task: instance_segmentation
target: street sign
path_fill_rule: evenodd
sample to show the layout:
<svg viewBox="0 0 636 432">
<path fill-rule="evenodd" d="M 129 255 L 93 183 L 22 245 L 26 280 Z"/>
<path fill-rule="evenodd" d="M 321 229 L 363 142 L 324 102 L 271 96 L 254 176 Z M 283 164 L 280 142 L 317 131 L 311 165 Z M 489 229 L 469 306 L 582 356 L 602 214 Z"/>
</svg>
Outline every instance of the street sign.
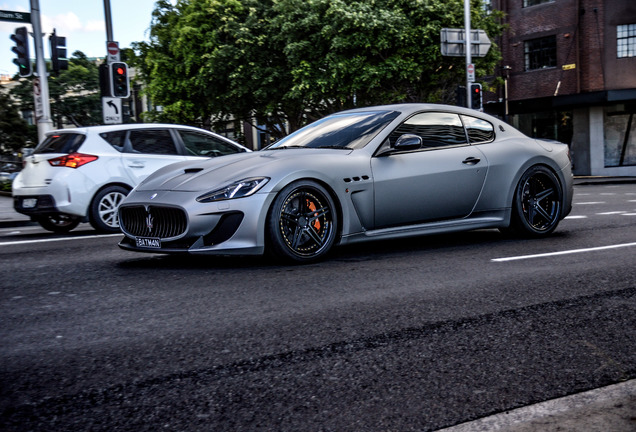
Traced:
<svg viewBox="0 0 636 432">
<path fill-rule="evenodd" d="M 24 12 L 10 11 L 0 10 L 0 21 L 21 22 L 27 23 L 31 23 L 31 14 Z"/>
<path fill-rule="evenodd" d="M 106 97 L 102 97 L 102 101 L 103 119 L 104 124 L 123 124 L 122 117 L 122 98 Z"/>
<path fill-rule="evenodd" d="M 43 105 L 42 92 L 41 85 L 39 77 L 33 77 L 33 89 L 34 99 L 35 115 L 36 119 L 41 119 L 44 114 Z"/>
<path fill-rule="evenodd" d="M 469 64 L 467 67 L 467 78 L 468 82 L 474 82 L 475 80 L 475 68 L 474 64 Z"/>
<path fill-rule="evenodd" d="M 120 61 L 120 52 L 118 42 L 112 41 L 108 41 L 107 44 L 107 64 L 109 64 Z"/>
<path fill-rule="evenodd" d="M 450 56 L 463 57 L 466 55 L 465 46 L 465 29 L 443 28 L 440 35 L 441 39 L 441 52 L 443 56 Z M 471 32 L 470 42 L 471 48 L 471 56 L 476 57 L 485 57 L 491 47 L 491 43 L 485 31 L 480 29 L 473 29 Z"/>
</svg>

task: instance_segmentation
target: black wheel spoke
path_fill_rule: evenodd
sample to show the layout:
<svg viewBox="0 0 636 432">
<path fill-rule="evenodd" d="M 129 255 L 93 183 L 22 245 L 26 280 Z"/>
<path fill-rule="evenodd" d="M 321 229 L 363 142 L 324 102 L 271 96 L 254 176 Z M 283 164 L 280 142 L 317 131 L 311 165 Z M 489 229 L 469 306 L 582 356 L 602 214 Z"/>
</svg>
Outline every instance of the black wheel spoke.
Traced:
<svg viewBox="0 0 636 432">
<path fill-rule="evenodd" d="M 313 226 L 309 226 L 306 232 L 307 234 L 319 247 L 323 245 L 324 241 L 324 240 L 320 235 L 315 229 Z"/>
<path fill-rule="evenodd" d="M 300 247 L 302 238 L 303 238 L 304 231 L 301 227 L 297 226 L 296 226 L 294 230 L 294 232 L 291 244 L 292 249 L 296 250 Z"/>
<path fill-rule="evenodd" d="M 534 208 L 536 212 L 537 213 L 546 220 L 547 224 L 548 223 L 552 222 L 553 218 L 553 216 L 549 214 L 546 210 L 539 206 L 538 206 Z"/>
<path fill-rule="evenodd" d="M 536 197 L 537 201 L 541 201 L 554 194 L 554 189 L 550 188 L 551 189 L 547 189 L 537 194 L 536 193 Z"/>
<path fill-rule="evenodd" d="M 311 224 L 316 220 L 323 217 L 329 213 L 329 209 L 328 207 L 324 207 L 314 211 L 310 211 L 307 215 L 307 218 L 310 224 Z"/>
</svg>

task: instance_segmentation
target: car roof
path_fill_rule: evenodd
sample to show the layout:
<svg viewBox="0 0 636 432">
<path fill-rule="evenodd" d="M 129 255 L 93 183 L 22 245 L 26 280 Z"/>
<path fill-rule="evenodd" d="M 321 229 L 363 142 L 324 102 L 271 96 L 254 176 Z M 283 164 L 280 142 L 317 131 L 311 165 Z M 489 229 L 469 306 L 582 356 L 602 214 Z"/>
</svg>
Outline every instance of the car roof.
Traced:
<svg viewBox="0 0 636 432">
<path fill-rule="evenodd" d="M 66 133 L 79 133 L 84 134 L 95 133 L 99 134 L 100 133 L 122 130 L 136 130 L 165 128 L 178 129 L 187 129 L 195 131 L 200 131 L 214 133 L 214 132 L 199 128 L 185 125 L 158 123 L 131 123 L 129 124 L 103 125 L 93 126 L 87 126 L 75 128 L 63 129 L 58 129 L 47 132 L 47 135 Z"/>
</svg>

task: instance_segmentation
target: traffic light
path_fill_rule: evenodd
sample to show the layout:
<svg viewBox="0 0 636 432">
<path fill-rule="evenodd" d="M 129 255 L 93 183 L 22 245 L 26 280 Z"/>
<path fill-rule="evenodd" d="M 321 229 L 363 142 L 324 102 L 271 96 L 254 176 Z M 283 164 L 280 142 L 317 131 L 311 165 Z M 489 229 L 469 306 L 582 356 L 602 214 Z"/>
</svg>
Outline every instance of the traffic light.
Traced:
<svg viewBox="0 0 636 432">
<path fill-rule="evenodd" d="M 127 98 L 130 94 L 127 64 L 122 62 L 114 62 L 109 65 L 109 73 L 111 96 L 119 98 Z"/>
<path fill-rule="evenodd" d="M 9 37 L 15 42 L 16 46 L 12 47 L 12 51 L 17 54 L 17 58 L 12 61 L 18 66 L 19 76 L 24 77 L 30 76 L 32 72 L 31 68 L 31 64 L 29 56 L 29 49 L 27 27 L 20 27 L 15 30 L 15 33 Z"/>
<path fill-rule="evenodd" d="M 477 83 L 473 83 L 472 85 L 471 83 L 471 97 L 472 109 L 478 110 L 482 111 L 482 85 Z"/>
<path fill-rule="evenodd" d="M 464 86 L 457 86 L 456 91 L 456 105 L 462 107 L 467 107 L 466 98 L 467 98 L 466 93 L 466 87 Z"/>
<path fill-rule="evenodd" d="M 68 62 L 66 44 L 66 37 L 58 36 L 57 37 L 55 29 L 54 29 L 52 34 L 49 37 L 51 57 L 51 61 L 52 71 L 58 74 L 60 70 L 68 70 Z"/>
</svg>

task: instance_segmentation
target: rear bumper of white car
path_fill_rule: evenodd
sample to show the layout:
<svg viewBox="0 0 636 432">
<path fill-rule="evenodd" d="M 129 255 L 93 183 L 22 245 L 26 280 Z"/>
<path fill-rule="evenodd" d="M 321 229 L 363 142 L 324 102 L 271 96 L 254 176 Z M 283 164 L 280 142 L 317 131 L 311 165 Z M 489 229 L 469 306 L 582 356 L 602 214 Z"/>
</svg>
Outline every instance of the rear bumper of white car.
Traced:
<svg viewBox="0 0 636 432">
<path fill-rule="evenodd" d="M 26 187 L 22 182 L 19 174 L 14 181 L 12 191 L 14 199 L 14 209 L 18 212 L 35 218 L 53 214 L 64 214 L 81 217 L 86 217 L 95 184 L 81 173 L 76 171 L 67 175 L 54 177 L 47 186 Z"/>
</svg>

